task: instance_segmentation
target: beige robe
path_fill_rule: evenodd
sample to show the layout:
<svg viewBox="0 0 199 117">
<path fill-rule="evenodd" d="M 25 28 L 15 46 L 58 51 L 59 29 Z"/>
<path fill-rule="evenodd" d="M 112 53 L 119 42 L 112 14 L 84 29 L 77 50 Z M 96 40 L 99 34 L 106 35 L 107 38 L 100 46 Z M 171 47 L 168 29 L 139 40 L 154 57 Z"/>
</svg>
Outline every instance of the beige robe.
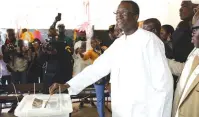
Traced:
<svg viewBox="0 0 199 117">
<path fill-rule="evenodd" d="M 199 78 L 199 49 L 194 49 L 189 56 L 186 63 L 181 76 L 177 85 L 176 92 L 175 90 L 175 95 L 173 104 L 172 117 L 199 117 Z"/>
</svg>

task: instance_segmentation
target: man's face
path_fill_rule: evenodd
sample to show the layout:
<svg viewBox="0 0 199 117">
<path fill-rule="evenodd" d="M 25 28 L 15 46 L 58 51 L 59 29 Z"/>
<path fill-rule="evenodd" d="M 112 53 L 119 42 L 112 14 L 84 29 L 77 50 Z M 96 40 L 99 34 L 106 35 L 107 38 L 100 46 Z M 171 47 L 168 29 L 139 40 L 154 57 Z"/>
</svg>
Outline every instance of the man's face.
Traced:
<svg viewBox="0 0 199 117">
<path fill-rule="evenodd" d="M 199 27 L 198 29 L 199 23 L 199 19 L 193 26 L 193 28 L 196 27 L 198 28 L 192 30 L 192 42 L 196 48 L 199 48 Z"/>
<path fill-rule="evenodd" d="M 97 42 L 94 38 L 92 41 L 91 39 L 91 46 L 94 50 L 97 46 Z"/>
<path fill-rule="evenodd" d="M 80 48 L 81 49 L 85 52 L 86 50 L 86 42 L 84 41 L 83 40 Z"/>
<path fill-rule="evenodd" d="M 100 41 L 99 41 L 96 39 L 92 39 L 91 42 L 91 47 L 94 49 L 98 48 L 100 45 Z"/>
<path fill-rule="evenodd" d="M 167 40 L 169 36 L 169 35 L 165 30 L 164 28 L 161 28 L 160 35 L 160 39 L 164 41 L 168 41 Z"/>
<path fill-rule="evenodd" d="M 193 31 L 192 36 L 192 42 L 196 48 L 199 48 L 199 29 L 195 29 L 197 30 Z"/>
<path fill-rule="evenodd" d="M 65 26 L 64 25 L 60 25 L 58 28 L 59 33 L 61 33 L 65 32 Z"/>
<path fill-rule="evenodd" d="M 194 13 L 195 13 L 192 20 L 192 24 L 194 24 L 198 21 L 196 20 L 199 19 L 199 6 L 198 4 L 197 8 L 194 9 Z"/>
<path fill-rule="evenodd" d="M 116 19 L 118 27 L 123 30 L 128 30 L 136 27 L 137 25 L 137 23 L 138 15 L 135 15 L 131 4 L 125 2 L 121 2 L 117 10 L 116 15 Z"/>
<path fill-rule="evenodd" d="M 154 27 L 152 23 L 146 23 L 148 24 L 143 24 L 143 29 L 151 32 L 154 32 Z"/>
<path fill-rule="evenodd" d="M 36 49 L 38 49 L 40 45 L 36 40 L 33 44 L 33 47 Z"/>
<path fill-rule="evenodd" d="M 158 35 L 157 32 L 156 28 L 155 27 L 152 23 L 146 23 L 148 24 L 143 24 L 143 29 L 154 33 L 154 34 Z"/>
<path fill-rule="evenodd" d="M 12 41 L 15 39 L 15 34 L 8 34 L 8 39 Z"/>
<path fill-rule="evenodd" d="M 193 4 L 189 1 L 183 1 L 181 4 L 180 12 L 180 16 L 181 20 L 191 20 L 194 14 L 193 9 Z"/>
</svg>

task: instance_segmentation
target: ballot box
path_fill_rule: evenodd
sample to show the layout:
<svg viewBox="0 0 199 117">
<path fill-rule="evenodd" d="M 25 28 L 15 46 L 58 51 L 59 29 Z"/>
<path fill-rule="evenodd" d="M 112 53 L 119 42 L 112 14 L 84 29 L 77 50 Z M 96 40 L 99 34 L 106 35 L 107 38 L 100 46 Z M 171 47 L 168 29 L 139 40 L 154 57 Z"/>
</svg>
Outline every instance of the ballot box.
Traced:
<svg viewBox="0 0 199 117">
<path fill-rule="evenodd" d="M 50 97 L 50 100 L 49 97 L 51 95 L 39 94 L 34 94 L 32 95 L 26 95 L 18 105 L 14 112 L 15 116 L 20 117 L 69 117 L 69 112 L 70 114 L 73 110 L 72 109 L 72 102 L 70 96 L 71 95 L 65 94 L 55 94 Z M 33 106 L 33 102 L 35 98 L 42 100 L 42 106 L 38 108 Z M 45 108 L 45 105 L 48 100 L 48 102 Z"/>
</svg>

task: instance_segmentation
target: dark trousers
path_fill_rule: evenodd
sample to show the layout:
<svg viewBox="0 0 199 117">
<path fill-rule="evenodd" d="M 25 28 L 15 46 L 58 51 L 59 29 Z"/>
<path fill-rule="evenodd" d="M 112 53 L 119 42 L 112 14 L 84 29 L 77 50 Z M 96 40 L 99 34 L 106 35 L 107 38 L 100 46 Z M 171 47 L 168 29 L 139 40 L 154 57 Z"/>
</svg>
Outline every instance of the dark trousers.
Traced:
<svg viewBox="0 0 199 117">
<path fill-rule="evenodd" d="M 26 72 L 26 71 L 22 72 L 12 72 L 11 75 L 12 82 L 15 84 L 26 84 L 27 83 Z"/>
<path fill-rule="evenodd" d="M 2 85 L 6 85 L 6 80 L 7 82 L 7 84 L 11 84 L 11 75 L 6 75 L 8 76 L 2 76 L 1 81 Z"/>
</svg>

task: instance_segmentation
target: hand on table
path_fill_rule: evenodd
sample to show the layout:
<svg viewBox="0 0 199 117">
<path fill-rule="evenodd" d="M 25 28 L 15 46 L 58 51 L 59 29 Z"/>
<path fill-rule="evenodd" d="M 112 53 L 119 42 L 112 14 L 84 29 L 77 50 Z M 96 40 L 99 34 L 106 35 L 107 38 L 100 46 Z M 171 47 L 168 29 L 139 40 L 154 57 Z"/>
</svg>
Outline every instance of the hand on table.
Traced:
<svg viewBox="0 0 199 117">
<path fill-rule="evenodd" d="M 103 46 L 100 48 L 104 51 L 109 47 Z"/>
<path fill-rule="evenodd" d="M 109 83 L 105 85 L 105 89 L 108 90 L 109 94 L 111 91 L 111 84 Z"/>
<path fill-rule="evenodd" d="M 70 87 L 68 84 L 62 84 L 54 83 L 54 84 L 50 86 L 49 91 L 49 92 L 52 96 L 53 94 L 59 92 L 59 87 L 61 91 L 62 92 L 66 90 Z"/>
</svg>

